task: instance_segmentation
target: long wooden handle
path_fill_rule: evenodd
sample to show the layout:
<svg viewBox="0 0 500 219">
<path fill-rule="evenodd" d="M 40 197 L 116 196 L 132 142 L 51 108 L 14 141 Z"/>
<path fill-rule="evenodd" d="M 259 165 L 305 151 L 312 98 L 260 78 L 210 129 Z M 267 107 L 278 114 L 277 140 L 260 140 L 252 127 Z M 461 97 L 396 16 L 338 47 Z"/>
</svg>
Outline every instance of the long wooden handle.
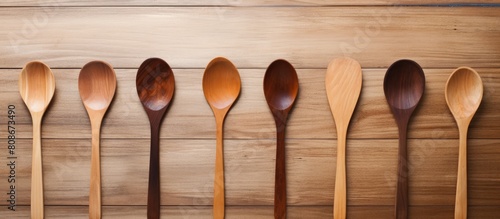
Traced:
<svg viewBox="0 0 500 219">
<path fill-rule="evenodd" d="M 334 219 L 345 219 L 346 217 L 346 162 L 345 158 L 346 150 L 346 130 L 342 128 L 337 128 L 337 157 L 335 185 L 334 205 L 333 210 Z"/>
<path fill-rule="evenodd" d="M 159 157 L 159 125 L 151 125 L 151 135 L 150 158 L 149 171 L 148 192 L 147 215 L 148 219 L 160 219 L 160 186 Z"/>
<path fill-rule="evenodd" d="M 457 183 L 456 193 L 455 212 L 455 219 L 467 219 L 467 128 L 459 128 L 460 133 L 459 154 L 458 168 Z"/>
<path fill-rule="evenodd" d="M 285 142 L 285 130 L 283 127 L 282 129 L 278 128 L 277 135 L 276 163 L 275 178 L 275 185 L 274 208 L 274 213 L 275 219 L 286 219 L 286 210 L 287 206 L 286 197 L 286 177 Z"/>
<path fill-rule="evenodd" d="M 223 219 L 225 215 L 225 197 L 224 174 L 223 150 L 223 119 L 217 119 L 216 148 L 215 176 L 214 179 L 214 192 L 213 209 L 213 213 L 214 219 Z"/>
<path fill-rule="evenodd" d="M 42 162 L 41 149 L 41 124 L 42 116 L 32 116 L 33 124 L 33 138 L 32 161 L 31 198 L 31 219 L 44 219 L 44 207 L 43 184 Z"/>
<path fill-rule="evenodd" d="M 399 127 L 399 138 L 398 161 L 398 169 L 396 194 L 395 219 L 408 219 L 408 176 L 409 172 L 407 162 L 407 124 Z"/>
<path fill-rule="evenodd" d="M 101 119 L 91 119 L 92 133 L 91 165 L 90 176 L 89 201 L 89 219 L 101 219 L 101 185 L 100 162 L 100 135 Z"/>
</svg>

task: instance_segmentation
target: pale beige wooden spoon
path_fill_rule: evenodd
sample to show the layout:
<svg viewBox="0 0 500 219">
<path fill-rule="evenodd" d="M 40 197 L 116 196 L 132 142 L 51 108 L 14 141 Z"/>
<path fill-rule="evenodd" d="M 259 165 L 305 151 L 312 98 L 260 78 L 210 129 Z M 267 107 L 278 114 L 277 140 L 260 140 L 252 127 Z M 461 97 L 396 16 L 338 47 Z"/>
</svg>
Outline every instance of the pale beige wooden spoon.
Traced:
<svg viewBox="0 0 500 219">
<path fill-rule="evenodd" d="M 455 119 L 459 130 L 459 153 L 458 170 L 455 207 L 455 219 L 463 219 L 467 218 L 467 134 L 469 125 L 481 102 L 483 94 L 483 86 L 481 78 L 477 72 L 471 68 L 467 67 L 460 67 L 451 74 L 446 84 L 445 95 L 447 104 Z"/>
<path fill-rule="evenodd" d="M 42 118 L 55 92 L 55 79 L 53 74 L 48 66 L 38 61 L 34 61 L 27 64 L 22 71 L 19 78 L 19 88 L 21 96 L 31 115 L 33 126 L 33 138 L 32 161 L 31 188 L 31 219 L 39 219 L 44 218 L 43 182 L 41 148 L 41 126 Z"/>
<path fill-rule="evenodd" d="M 89 219 L 101 219 L 101 194 L 100 159 L 100 131 L 102 120 L 114 96 L 116 88 L 116 76 L 114 70 L 109 64 L 101 61 L 92 61 L 87 64 L 81 69 L 78 81 L 80 96 L 89 116 L 91 125 L 92 133 L 91 166 L 89 201 Z"/>
<path fill-rule="evenodd" d="M 337 158 L 334 201 L 333 216 L 336 219 L 346 219 L 346 165 L 345 155 L 346 147 L 346 139 L 348 126 L 360 95 L 362 84 L 362 72 L 360 64 L 356 60 L 349 58 L 337 58 L 330 62 L 326 72 L 325 83 L 327 95 L 331 111 L 335 121 L 337 133 Z"/>
</svg>

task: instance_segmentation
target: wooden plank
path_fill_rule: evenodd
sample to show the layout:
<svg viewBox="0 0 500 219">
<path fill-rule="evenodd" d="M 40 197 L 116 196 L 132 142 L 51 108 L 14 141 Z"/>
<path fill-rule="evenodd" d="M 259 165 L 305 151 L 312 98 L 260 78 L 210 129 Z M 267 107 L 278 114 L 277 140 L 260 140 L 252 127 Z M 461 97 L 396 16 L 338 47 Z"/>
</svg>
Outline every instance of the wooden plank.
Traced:
<svg viewBox="0 0 500 219">
<path fill-rule="evenodd" d="M 161 139 L 161 188 L 163 205 L 211 205 L 213 194 L 213 171 L 215 159 L 215 140 Z M 347 148 L 347 204 L 352 206 L 373 205 L 390 205 L 394 204 L 397 156 L 397 140 L 349 140 Z M 225 140 L 226 201 L 227 205 L 273 205 L 275 140 L 271 139 L 253 139 L 249 140 Z M 336 154 L 336 140 L 296 140 L 288 139 L 287 144 L 287 176 L 288 204 L 296 206 L 313 205 L 330 205 L 333 201 Z M 458 154 L 458 140 L 417 139 L 409 141 L 410 187 L 410 205 L 454 205 Z M 103 205 L 146 205 L 146 199 L 149 152 L 149 141 L 144 139 L 106 139 L 101 142 L 102 195 Z M 44 173 L 45 203 L 49 205 L 88 205 L 88 196 L 90 161 L 90 139 L 44 139 L 42 152 Z M 480 139 L 469 141 L 469 205 L 500 205 L 500 164 L 498 148 L 499 139 Z M 16 151 L 17 160 L 16 173 L 17 203 L 21 205 L 29 205 L 31 154 L 31 140 L 18 139 Z M 6 180 L 0 180 L 0 194 L 6 194 L 8 186 Z M 1 150 L 0 163 L 7 163 L 5 150 Z M 1 168 L 1 175 L 6 175 L 7 168 Z"/>
<path fill-rule="evenodd" d="M 101 8 L 85 7 L 22 8 L 0 8 L 0 19 L 2 27 L 0 31 L 0 47 L 4 49 L 0 55 L 0 68 L 19 68 L 32 59 L 41 59 L 52 67 L 77 68 L 94 59 L 102 59 L 110 62 L 117 67 L 137 68 L 144 59 L 153 56 L 165 58 L 173 68 L 204 68 L 209 61 L 216 56 L 226 56 L 241 68 L 266 68 L 274 59 L 283 58 L 289 60 L 297 68 L 324 68 L 332 58 L 347 55 L 357 59 L 363 67 L 386 67 L 396 60 L 402 58 L 412 58 L 427 68 L 454 68 L 464 65 L 476 67 L 500 67 L 500 51 L 496 45 L 500 45 L 499 8 L 425 7 L 218 7 L 105 7 Z"/>
<path fill-rule="evenodd" d="M 191 206 L 163 206 L 161 211 L 162 217 L 174 219 L 210 219 L 212 210 L 211 206 L 199 206 L 195 207 Z M 269 219 L 273 218 L 273 206 L 226 206 L 226 218 L 231 219 L 252 219 L 256 218 Z M 348 206 L 347 213 L 347 217 L 354 219 L 384 219 L 391 218 L 393 214 L 393 208 L 388 206 Z M 332 207 L 328 206 L 289 206 L 287 217 L 291 219 L 301 219 L 305 218 L 326 219 L 332 218 Z M 414 206 L 409 208 L 409 217 L 416 219 L 434 219 L 453 218 L 453 206 Z M 146 218 L 146 206 L 103 206 L 103 218 L 116 219 L 129 219 Z M 46 206 L 46 218 L 57 219 L 84 219 L 88 218 L 88 206 Z M 471 206 L 468 210 L 468 219 L 497 219 L 500 212 L 499 206 Z M 11 219 L 23 219 L 29 217 L 29 206 L 20 206 L 16 212 L 5 212 L 5 216 Z"/>
<path fill-rule="evenodd" d="M 88 6 L 86 7 L 97 6 L 327 6 L 380 5 L 456 5 L 469 4 L 473 5 L 480 4 L 493 4 L 500 3 L 498 0 L 441 0 L 437 1 L 433 0 L 421 0 L 417 1 L 405 0 L 377 0 L 373 1 L 365 0 L 350 1 L 346 0 L 333 1 L 317 0 L 293 0 L 289 1 L 277 0 L 192 0 L 188 1 L 170 0 L 145 0 L 141 1 L 137 0 L 127 0 L 123 1 L 113 0 L 97 1 L 93 0 L 87 1 L 65 0 L 55 0 L 42 2 L 34 0 L 20 0 L 16 1 L 8 0 L 0 2 L 0 6 L 51 6 L 55 7 L 72 6 Z"/>
<path fill-rule="evenodd" d="M 176 80 L 176 88 L 174 100 L 162 126 L 161 137 L 166 138 L 185 138 L 189 139 L 208 138 L 215 139 L 215 119 L 204 97 L 201 84 L 203 69 L 174 69 Z M 300 85 L 298 100 L 289 120 L 287 136 L 291 138 L 312 139 L 331 139 L 336 137 L 334 122 L 328 105 L 324 84 L 325 69 L 298 69 Z M 240 98 L 225 120 L 225 138 L 275 138 L 275 125 L 262 92 L 263 69 L 243 69 L 239 71 L 242 79 L 242 90 Z M 45 116 L 42 131 L 43 138 L 90 138 L 90 126 L 87 115 L 79 96 L 77 83 L 79 70 L 71 69 L 55 69 L 56 85 L 56 93 L 51 106 Z M 383 92 L 383 79 L 386 69 L 365 69 L 362 93 L 351 123 L 348 137 L 361 139 L 384 138 L 397 138 L 397 127 L 388 107 Z M 445 102 L 444 91 L 446 80 L 453 69 L 424 69 L 426 76 L 426 88 L 421 107 L 417 109 L 409 127 L 409 137 L 434 139 L 447 138 L 458 138 L 458 129 Z M 136 69 L 117 69 L 118 86 L 117 93 L 103 124 L 102 131 L 102 138 L 149 138 L 150 134 L 147 117 L 139 101 L 135 87 Z M 498 138 L 500 131 L 500 118 L 496 113 L 500 106 L 500 69 L 477 69 L 482 77 L 485 88 L 482 104 L 470 127 L 469 138 Z M 18 70 L 0 70 L 0 110 L 0 118 L 7 118 L 7 107 L 10 103 L 16 106 L 17 138 L 31 138 L 31 118 L 17 90 Z M 5 138 L 7 125 L 0 125 L 0 137 Z M 0 120 L 0 124 L 6 124 L 6 120 Z"/>
</svg>

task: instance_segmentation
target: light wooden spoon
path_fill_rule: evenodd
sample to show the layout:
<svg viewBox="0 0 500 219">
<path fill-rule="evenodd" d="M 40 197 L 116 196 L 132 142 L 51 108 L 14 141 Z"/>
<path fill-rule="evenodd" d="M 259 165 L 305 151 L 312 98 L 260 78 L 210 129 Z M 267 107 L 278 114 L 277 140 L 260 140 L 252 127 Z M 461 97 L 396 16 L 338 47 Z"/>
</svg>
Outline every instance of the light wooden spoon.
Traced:
<svg viewBox="0 0 500 219">
<path fill-rule="evenodd" d="M 55 92 L 55 79 L 53 74 L 48 66 L 38 61 L 34 61 L 26 64 L 21 73 L 19 79 L 19 88 L 21 96 L 31 115 L 33 126 L 33 140 L 31 186 L 31 218 L 38 219 L 44 218 L 43 182 L 41 147 L 41 124 L 43 116 Z"/>
<path fill-rule="evenodd" d="M 459 152 L 458 171 L 456 192 L 455 213 L 455 219 L 463 219 L 467 218 L 467 134 L 469 125 L 481 102 L 483 94 L 483 86 L 481 78 L 475 70 L 467 67 L 462 67 L 455 70 L 450 76 L 446 84 L 445 95 L 447 104 L 455 119 L 459 130 L 460 141 L 459 146 Z"/>
<path fill-rule="evenodd" d="M 116 88 L 116 76 L 112 67 L 107 63 L 100 61 L 93 61 L 86 64 L 80 71 L 78 82 L 80 96 L 90 119 L 92 134 L 91 166 L 89 196 L 89 218 L 94 219 L 101 219 L 101 185 L 100 162 L 100 132 L 102 120 L 114 96 Z"/>
<path fill-rule="evenodd" d="M 213 213 L 214 219 L 219 219 L 224 218 L 225 212 L 224 176 L 223 147 L 223 125 L 225 117 L 231 107 L 239 95 L 241 88 L 241 81 L 240 76 L 235 66 L 228 60 L 222 57 L 218 57 L 211 61 L 206 68 L 203 78 L 203 89 L 205 97 L 213 112 L 216 120 L 217 131 L 216 136 L 216 160 L 215 169 L 214 192 Z"/>
<path fill-rule="evenodd" d="M 334 219 L 346 219 L 346 162 L 345 157 L 347 132 L 350 120 L 356 106 L 362 87 L 362 72 L 360 64 L 356 60 L 349 58 L 339 58 L 332 61 L 328 66 L 325 81 L 327 95 L 331 111 L 335 121 L 337 133 L 337 160 L 335 184 L 335 192 L 333 213 Z"/>
<path fill-rule="evenodd" d="M 150 159 L 149 168 L 148 193 L 147 210 L 147 219 L 156 219 L 160 218 L 160 151 L 159 147 L 160 135 L 160 129 L 162 121 L 173 98 L 175 89 L 175 80 L 173 72 L 169 65 L 163 60 L 159 58 L 151 58 L 144 61 L 139 68 L 136 77 L 136 88 L 141 102 L 148 116 L 150 124 L 151 132 Z"/>
<path fill-rule="evenodd" d="M 299 85 L 298 77 L 295 68 L 286 60 L 279 59 L 270 64 L 266 71 L 263 84 L 265 97 L 268 105 L 273 115 L 275 121 L 277 136 L 276 163 L 275 170 L 275 185 L 274 208 L 274 215 L 275 219 L 285 219 L 287 210 L 286 189 L 286 165 L 285 142 L 285 134 L 288 115 L 293 106 L 298 95 Z"/>
</svg>

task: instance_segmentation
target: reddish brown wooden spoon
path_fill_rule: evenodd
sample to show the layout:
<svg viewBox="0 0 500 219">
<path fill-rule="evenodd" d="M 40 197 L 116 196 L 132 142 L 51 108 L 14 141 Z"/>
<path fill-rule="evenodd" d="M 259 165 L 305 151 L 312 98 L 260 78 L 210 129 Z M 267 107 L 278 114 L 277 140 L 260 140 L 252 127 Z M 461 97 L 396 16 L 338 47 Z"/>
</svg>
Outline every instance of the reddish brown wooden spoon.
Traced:
<svg viewBox="0 0 500 219">
<path fill-rule="evenodd" d="M 264 92 L 266 100 L 275 120 L 277 135 L 276 163 L 275 182 L 274 213 L 275 219 L 282 219 L 286 218 L 286 170 L 285 166 L 286 162 L 285 157 L 285 132 L 288 115 L 293 106 L 298 93 L 299 86 L 297 73 L 294 68 L 289 62 L 280 59 L 275 61 L 268 67 L 264 77 Z"/>
<path fill-rule="evenodd" d="M 406 219 L 408 214 L 408 179 L 407 150 L 407 129 L 408 123 L 413 112 L 419 103 L 425 88 L 425 76 L 423 70 L 416 62 L 409 60 L 399 60 L 392 64 L 387 71 L 384 80 L 384 90 L 385 96 L 398 126 L 399 132 L 398 173 L 396 193 L 395 213 L 396 219 Z"/>
<path fill-rule="evenodd" d="M 144 61 L 139 68 L 136 77 L 136 87 L 141 102 L 149 118 L 151 129 L 151 141 L 148 188 L 148 194 L 147 215 L 148 219 L 155 219 L 160 218 L 160 192 L 159 151 L 160 129 L 161 123 L 170 103 L 173 98 L 175 86 L 175 81 L 173 72 L 169 65 L 161 59 L 157 58 L 151 58 Z"/>
</svg>

